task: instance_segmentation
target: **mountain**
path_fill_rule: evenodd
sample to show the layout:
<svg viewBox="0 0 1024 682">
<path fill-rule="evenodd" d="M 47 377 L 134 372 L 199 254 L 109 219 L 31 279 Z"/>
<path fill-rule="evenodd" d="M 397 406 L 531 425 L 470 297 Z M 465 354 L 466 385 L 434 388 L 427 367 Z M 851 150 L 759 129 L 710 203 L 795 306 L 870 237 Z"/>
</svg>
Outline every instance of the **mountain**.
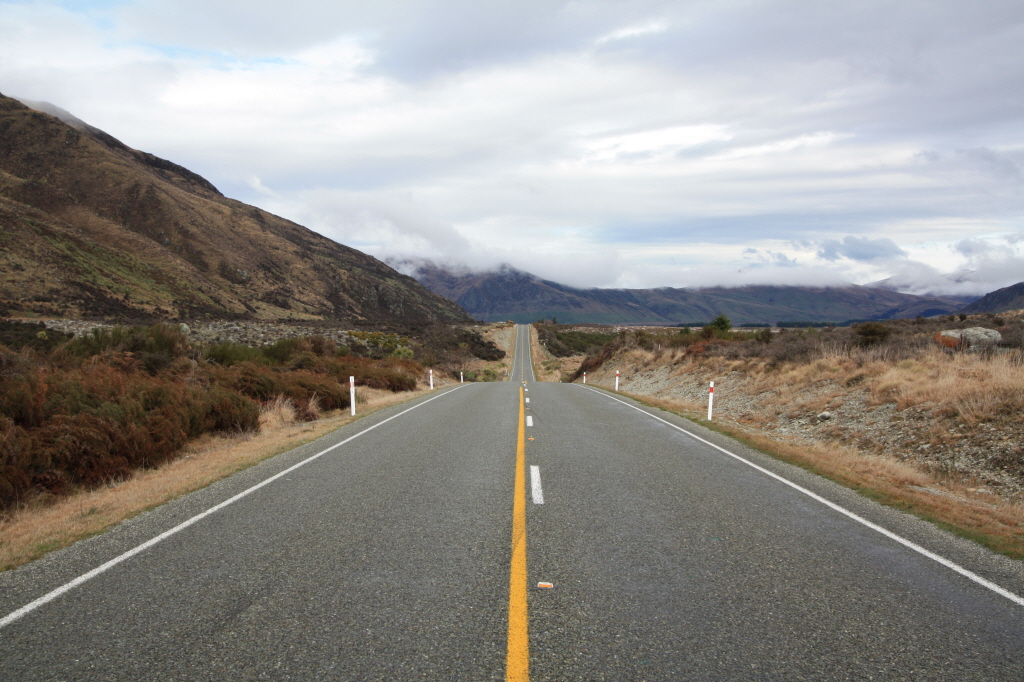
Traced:
<svg viewBox="0 0 1024 682">
<path fill-rule="evenodd" d="M 27 314 L 73 317 L 169 318 L 332 319 L 367 325 L 383 321 L 470 320 L 458 306 L 374 258 L 272 214 L 223 196 L 212 183 L 182 166 L 130 147 L 52 105 L 32 103 L 52 113 L 35 110 L 0 94 L 0 315 Z"/>
<path fill-rule="evenodd" d="M 1024 281 L 989 293 L 958 311 L 966 314 L 989 313 L 998 313 L 1013 310 L 1024 309 Z"/>
<path fill-rule="evenodd" d="M 748 286 L 733 288 L 718 287 L 699 289 L 578 289 L 566 286 L 505 266 L 495 271 L 480 273 L 456 273 L 429 263 L 421 263 L 414 266 L 413 276 L 431 290 L 455 301 L 477 319 L 492 321 L 511 319 L 522 323 L 553 317 L 564 323 L 676 324 L 706 322 L 723 313 L 736 323 L 773 323 L 791 321 L 818 322 L 839 322 L 857 319 L 882 319 L 937 315 L 951 312 L 963 306 L 961 301 L 937 297 L 917 296 L 870 287 L 851 285 L 844 287 Z"/>
</svg>

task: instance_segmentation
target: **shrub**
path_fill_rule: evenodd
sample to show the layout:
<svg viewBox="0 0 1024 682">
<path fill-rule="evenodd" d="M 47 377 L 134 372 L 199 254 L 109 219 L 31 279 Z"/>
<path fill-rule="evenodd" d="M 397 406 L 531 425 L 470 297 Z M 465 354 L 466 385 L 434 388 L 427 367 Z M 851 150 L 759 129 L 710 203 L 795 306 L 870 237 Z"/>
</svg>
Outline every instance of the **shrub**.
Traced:
<svg viewBox="0 0 1024 682">
<path fill-rule="evenodd" d="M 66 342 L 72 338 L 70 334 L 46 328 L 42 322 L 21 322 L 0 320 L 0 345 L 16 350 L 27 348 L 40 352 L 47 352 Z"/>
<path fill-rule="evenodd" d="M 733 327 L 730 319 L 723 314 L 719 314 L 708 326 L 713 330 L 720 332 L 727 332 Z"/>
<path fill-rule="evenodd" d="M 319 372 L 326 372 L 326 364 L 324 360 L 311 350 L 307 351 L 302 351 L 297 353 L 292 356 L 288 363 L 288 368 L 292 370 L 309 370 Z"/>
<path fill-rule="evenodd" d="M 293 402 L 299 419 L 317 419 L 322 411 L 348 408 L 348 376 L 355 376 L 359 384 L 397 391 L 414 389 L 422 366 L 409 359 L 374 360 L 367 358 L 333 356 L 334 345 L 322 339 L 296 339 L 274 345 L 269 354 L 236 343 L 216 344 L 196 354 L 180 329 L 172 325 L 148 327 L 121 327 L 95 332 L 67 343 L 44 357 L 29 347 L 19 353 L 0 346 L 0 509 L 17 503 L 33 492 L 61 494 L 79 485 L 93 486 L 128 474 L 139 467 L 154 466 L 175 456 L 189 440 L 209 432 L 258 430 L 261 404 L 284 396 Z M 272 367 L 271 362 L 283 358 L 288 360 Z"/>
<path fill-rule="evenodd" d="M 229 369 L 209 372 L 210 376 L 213 381 L 251 398 L 262 401 L 272 400 L 283 392 L 283 384 L 278 373 L 266 366 L 252 362 L 245 362 Z"/>
<path fill-rule="evenodd" d="M 854 332 L 857 337 L 858 344 L 862 346 L 871 346 L 885 341 L 892 333 L 892 329 L 888 326 L 879 322 L 867 322 L 854 326 Z"/>
<path fill-rule="evenodd" d="M 310 350 L 317 355 L 324 356 L 334 355 L 338 352 L 337 344 L 332 340 L 320 335 L 309 337 Z"/>
<path fill-rule="evenodd" d="M 107 329 L 95 328 L 88 334 L 77 336 L 65 345 L 67 352 L 79 357 L 90 357 L 110 352 L 120 352 L 161 354 L 172 358 L 185 355 L 191 348 L 188 336 L 179 326 L 161 323 L 146 327 L 128 327 L 120 326 Z"/>
<path fill-rule="evenodd" d="M 771 344 L 764 346 L 764 356 L 768 358 L 768 366 L 774 368 L 788 362 L 802 362 L 819 355 L 820 345 L 816 338 L 803 333 L 786 332 L 777 334 Z"/>
<path fill-rule="evenodd" d="M 206 360 L 225 366 L 231 366 L 246 362 L 265 364 L 269 361 L 266 355 L 255 348 L 246 345 L 228 341 L 207 346 L 204 353 Z"/>
<path fill-rule="evenodd" d="M 669 336 L 666 340 L 666 345 L 675 348 L 684 348 L 698 341 L 698 335 L 693 333 L 693 332 L 689 327 L 685 327 L 677 333 Z"/>
<path fill-rule="evenodd" d="M 349 407 L 349 391 L 338 382 L 331 379 L 327 379 L 315 374 L 303 372 L 292 372 L 284 375 L 283 395 L 292 400 L 296 407 L 296 417 L 302 421 L 309 421 L 319 418 L 321 408 L 329 411 Z"/>
<path fill-rule="evenodd" d="M 306 339 L 300 338 L 292 338 L 288 339 L 282 339 L 272 344 L 261 349 L 264 356 L 273 362 L 282 365 L 288 363 L 292 356 L 299 352 L 311 350 L 311 345 Z"/>
<path fill-rule="evenodd" d="M 214 386 L 204 390 L 193 390 L 189 392 L 188 399 L 190 403 L 187 411 L 189 418 L 185 435 L 190 438 L 211 432 L 241 432 L 259 430 L 260 404 L 248 397 L 223 386 Z"/>
<path fill-rule="evenodd" d="M 538 336 L 549 352 L 556 357 L 565 357 L 582 354 L 596 354 L 604 344 L 614 339 L 615 335 L 611 333 L 578 331 L 569 329 L 560 329 L 554 325 L 542 324 L 537 326 Z"/>
</svg>

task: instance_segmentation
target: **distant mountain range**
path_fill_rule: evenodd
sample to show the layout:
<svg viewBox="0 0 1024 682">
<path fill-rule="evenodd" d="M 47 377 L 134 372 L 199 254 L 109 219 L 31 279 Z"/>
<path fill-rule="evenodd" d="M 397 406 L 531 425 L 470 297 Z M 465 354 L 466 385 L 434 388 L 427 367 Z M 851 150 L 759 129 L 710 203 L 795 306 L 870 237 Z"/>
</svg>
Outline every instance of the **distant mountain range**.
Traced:
<svg viewBox="0 0 1024 682">
<path fill-rule="evenodd" d="M 852 320 L 901 318 L 944 314 L 959 310 L 966 301 L 961 298 L 910 295 L 879 288 L 851 285 L 843 287 L 753 286 L 730 288 L 718 287 L 699 289 L 577 289 L 543 279 L 507 266 L 494 271 L 457 273 L 430 263 L 407 264 L 414 277 L 429 289 L 456 302 L 476 318 L 485 321 L 511 320 L 528 322 L 555 317 L 561 323 L 678 324 L 700 324 L 724 313 L 734 324 L 794 322 L 842 322 Z"/>
<path fill-rule="evenodd" d="M 1015 310 L 1024 309 L 1024 281 L 989 293 L 972 303 L 966 306 L 960 311 L 967 314 L 986 313 L 997 313 Z"/>
<path fill-rule="evenodd" d="M 373 257 L 337 243 L 295 223 L 223 196 L 211 182 L 175 163 L 138 151 L 52 105 L 32 103 L 41 112 L 0 94 L 0 315 L 37 315 L 63 317 L 312 319 L 327 318 L 365 325 L 385 321 L 470 321 L 464 310 Z"/>
</svg>

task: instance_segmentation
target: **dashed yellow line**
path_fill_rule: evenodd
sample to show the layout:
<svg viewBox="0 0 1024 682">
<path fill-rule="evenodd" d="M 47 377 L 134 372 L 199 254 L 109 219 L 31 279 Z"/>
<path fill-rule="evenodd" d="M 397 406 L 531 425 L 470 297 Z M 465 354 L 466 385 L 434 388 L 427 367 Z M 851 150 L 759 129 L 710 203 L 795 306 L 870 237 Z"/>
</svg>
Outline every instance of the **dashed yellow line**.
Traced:
<svg viewBox="0 0 1024 682">
<path fill-rule="evenodd" d="M 508 637 L 506 667 L 506 682 L 527 682 L 529 678 L 529 650 L 528 629 L 526 539 L 526 486 L 525 463 L 525 413 L 524 392 L 521 386 L 519 394 L 519 419 L 514 493 L 508 622 Z"/>
</svg>

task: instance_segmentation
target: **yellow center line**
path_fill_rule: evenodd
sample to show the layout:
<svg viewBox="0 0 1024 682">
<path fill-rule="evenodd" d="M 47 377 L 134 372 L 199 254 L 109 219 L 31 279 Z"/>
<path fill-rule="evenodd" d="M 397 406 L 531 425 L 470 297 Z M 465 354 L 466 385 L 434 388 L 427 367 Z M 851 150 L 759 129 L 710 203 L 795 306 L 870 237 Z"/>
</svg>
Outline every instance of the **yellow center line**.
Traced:
<svg viewBox="0 0 1024 682">
<path fill-rule="evenodd" d="M 519 418 L 513 511 L 512 542 L 508 620 L 508 637 L 506 667 L 506 681 L 527 682 L 529 678 L 529 651 L 527 594 L 526 534 L 525 442 L 525 417 L 524 394 L 521 386 L 519 394 Z"/>
</svg>

